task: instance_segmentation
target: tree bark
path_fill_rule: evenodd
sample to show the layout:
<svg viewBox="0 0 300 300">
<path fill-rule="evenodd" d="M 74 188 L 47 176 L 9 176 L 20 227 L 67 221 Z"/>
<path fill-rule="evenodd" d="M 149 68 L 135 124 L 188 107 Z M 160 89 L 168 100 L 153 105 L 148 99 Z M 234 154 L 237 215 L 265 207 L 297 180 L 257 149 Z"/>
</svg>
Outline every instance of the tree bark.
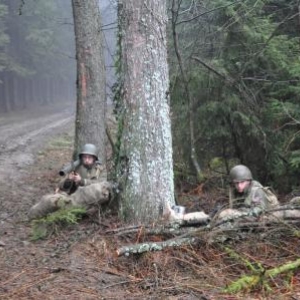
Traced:
<svg viewBox="0 0 300 300">
<path fill-rule="evenodd" d="M 106 94 L 105 89 L 105 70 L 103 50 L 103 40 L 101 30 L 101 19 L 98 5 L 98 1 L 94 0 L 84 1 L 76 0 L 72 0 L 75 29 L 76 45 L 77 71 L 77 107 L 75 137 L 75 147 L 74 156 L 76 156 L 84 144 L 89 143 L 95 144 L 99 149 L 99 160 L 105 163 L 105 141 L 106 143 L 105 126 Z"/>
<path fill-rule="evenodd" d="M 134 1 L 130 0 L 119 0 L 119 9 L 121 44 L 121 67 L 123 87 L 124 123 L 120 154 L 123 159 L 124 181 L 120 213 L 125 220 L 138 223 L 146 223 L 156 221 L 162 214 L 167 204 L 172 206 L 175 202 L 174 195 L 172 148 L 171 125 L 169 113 L 169 80 L 167 58 L 166 35 L 166 27 L 167 21 L 165 1 L 157 0 Z"/>
</svg>

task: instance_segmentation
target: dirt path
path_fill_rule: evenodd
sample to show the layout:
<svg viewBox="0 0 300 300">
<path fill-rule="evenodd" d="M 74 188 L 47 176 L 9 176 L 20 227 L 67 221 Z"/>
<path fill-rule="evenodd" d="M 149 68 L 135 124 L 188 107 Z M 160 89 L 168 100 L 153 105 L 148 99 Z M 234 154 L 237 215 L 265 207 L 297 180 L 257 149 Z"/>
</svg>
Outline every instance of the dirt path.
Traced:
<svg viewBox="0 0 300 300">
<path fill-rule="evenodd" d="M 55 134 L 63 132 L 74 119 L 74 113 L 69 109 L 65 109 L 62 111 L 55 112 L 47 110 L 43 112 L 20 113 L 0 118 L 0 171 L 0 182 L 4 183 L 8 180 L 17 175 L 25 166 L 33 163 L 35 154 L 49 138 L 53 137 Z"/>
<path fill-rule="evenodd" d="M 43 110 L 37 110 L 29 112 L 23 112 L 5 115 L 0 115 L 0 229 L 0 266 L 2 274 L 0 281 L 0 294 L 4 292 L 9 285 L 3 285 L 2 280 L 9 280 L 14 273 L 21 272 L 31 264 L 28 258 L 35 258 L 36 249 L 41 245 L 30 244 L 29 239 L 30 226 L 27 220 L 27 212 L 30 207 L 43 192 L 42 184 L 37 184 L 36 175 L 31 172 L 37 155 L 54 136 L 71 130 L 74 119 L 74 110 L 70 108 L 60 109 L 50 107 Z M 45 256 L 42 252 L 41 256 L 37 255 L 37 261 L 42 261 Z M 13 294 L 7 293 L 8 298 L 14 299 Z M 40 264 L 35 261 L 35 265 Z"/>
<path fill-rule="evenodd" d="M 26 168 L 34 163 L 35 156 L 54 135 L 62 133 L 70 128 L 74 119 L 74 113 L 71 108 L 67 108 L 60 110 L 51 107 L 44 110 L 37 110 L 29 112 L 21 112 L 0 117 L 0 205 L 1 211 L 0 216 L 0 220 L 6 219 L 13 214 L 15 210 L 22 210 L 18 204 L 14 202 L 14 196 L 17 200 L 19 192 L 29 189 L 29 194 L 32 194 L 31 187 L 25 187 L 24 180 L 30 171 Z M 22 201 L 24 208 L 32 203 Z"/>
</svg>

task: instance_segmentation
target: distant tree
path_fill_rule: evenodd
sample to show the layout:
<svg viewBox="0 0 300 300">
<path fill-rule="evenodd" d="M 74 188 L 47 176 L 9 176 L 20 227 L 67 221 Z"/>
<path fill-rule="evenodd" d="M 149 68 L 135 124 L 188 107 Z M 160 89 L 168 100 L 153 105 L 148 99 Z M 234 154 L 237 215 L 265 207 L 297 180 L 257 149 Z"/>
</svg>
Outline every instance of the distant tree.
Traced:
<svg viewBox="0 0 300 300">
<path fill-rule="evenodd" d="M 8 9 L 7 5 L 3 4 L 0 4 L 0 72 L 1 72 L 7 67 L 7 63 L 8 59 L 7 52 L 6 50 L 9 43 L 9 37 L 6 32 L 5 33 L 6 29 L 5 21 L 8 13 Z M 7 112 L 9 109 L 9 105 L 6 96 L 6 90 L 4 90 L 4 78 L 2 75 L 0 78 L 0 112 Z"/>
<path fill-rule="evenodd" d="M 4 83 L 2 93 L 3 94 L 1 108 L 8 110 L 21 109 L 40 104 L 44 104 L 68 100 L 72 98 L 70 91 L 75 89 L 75 59 L 74 50 L 75 46 L 73 25 L 71 20 L 72 16 L 72 9 L 71 2 L 55 0 L 51 1 L 42 0 L 38 1 L 32 0 L 21 1 L 17 0 L 4 0 L 0 10 L 0 20 L 1 24 L 0 35 L 0 75 L 1 79 Z"/>
<path fill-rule="evenodd" d="M 132 0 L 119 0 L 121 63 L 121 79 L 123 87 L 120 93 L 124 110 L 123 131 L 120 150 L 121 164 L 123 172 L 122 200 L 120 214 L 126 220 L 132 222 L 152 222 L 158 219 L 166 205 L 174 205 L 174 199 L 172 148 L 171 125 L 169 111 L 169 80 L 167 59 L 166 32 L 167 19 L 165 1 L 157 0 L 136 1 Z"/>
<path fill-rule="evenodd" d="M 97 0 L 84 1 L 76 0 L 72 0 L 74 19 L 76 46 L 77 70 L 77 106 L 75 142 L 75 155 L 79 152 L 81 147 L 86 143 L 93 143 L 98 146 L 100 150 L 99 157 L 100 161 L 105 161 L 105 144 L 106 140 L 105 127 L 106 103 L 105 80 L 105 70 L 103 50 L 100 13 Z"/>
</svg>

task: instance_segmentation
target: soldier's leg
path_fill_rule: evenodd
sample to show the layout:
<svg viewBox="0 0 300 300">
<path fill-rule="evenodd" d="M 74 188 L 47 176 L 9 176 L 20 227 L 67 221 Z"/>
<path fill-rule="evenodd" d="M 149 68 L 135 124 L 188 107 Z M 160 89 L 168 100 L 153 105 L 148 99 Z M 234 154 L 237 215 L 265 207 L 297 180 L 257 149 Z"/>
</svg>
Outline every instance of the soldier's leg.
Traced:
<svg viewBox="0 0 300 300">
<path fill-rule="evenodd" d="M 287 206 L 281 206 L 281 208 L 287 208 L 279 211 L 276 211 L 262 217 L 264 218 L 261 218 L 265 221 L 270 221 L 274 222 L 279 221 L 283 219 L 300 219 L 300 211 L 297 209 L 289 209 L 289 208 L 288 204 Z"/>
<path fill-rule="evenodd" d="M 46 215 L 55 211 L 64 206 L 65 206 L 70 203 L 70 200 L 68 196 L 64 194 L 56 193 L 58 194 L 51 194 L 43 196 L 41 200 L 31 208 L 28 215 L 29 219 L 41 218 L 42 217 L 46 216 Z"/>
<path fill-rule="evenodd" d="M 294 207 L 300 205 L 300 197 L 299 196 L 292 198 L 289 202 L 289 204 L 280 206 L 281 210 L 273 212 L 264 216 L 263 216 L 262 220 L 267 221 L 275 222 L 284 219 L 300 219 L 300 210 L 298 209 L 288 209 L 292 206 Z"/>
<path fill-rule="evenodd" d="M 88 209 L 91 206 L 97 204 L 101 204 L 106 202 L 109 200 L 109 196 L 112 188 L 112 184 L 106 181 L 102 181 L 104 182 L 95 183 L 87 186 L 81 187 L 79 187 L 75 193 L 70 196 L 72 205 L 77 206 L 84 207 Z"/>
</svg>

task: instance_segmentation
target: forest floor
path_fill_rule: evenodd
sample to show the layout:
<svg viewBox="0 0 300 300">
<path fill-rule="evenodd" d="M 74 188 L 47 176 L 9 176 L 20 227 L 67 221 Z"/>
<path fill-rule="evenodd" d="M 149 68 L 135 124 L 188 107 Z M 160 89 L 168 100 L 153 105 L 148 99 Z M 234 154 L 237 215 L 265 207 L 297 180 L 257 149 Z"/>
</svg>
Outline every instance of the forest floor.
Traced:
<svg viewBox="0 0 300 300">
<path fill-rule="evenodd" d="M 92 218 L 83 218 L 78 224 L 52 227 L 53 231 L 45 238 L 34 240 L 33 224 L 27 220 L 27 213 L 30 207 L 40 199 L 42 195 L 53 192 L 58 181 L 58 170 L 69 160 L 72 150 L 74 112 L 68 108 L 62 109 L 49 108 L 28 112 L 0 115 L 0 290 L 0 299 L 159 299 L 186 300 L 201 299 L 205 300 L 222 299 L 300 299 L 300 272 L 297 266 L 292 270 L 268 277 L 269 270 L 297 260 L 300 256 L 299 237 L 299 228 L 297 224 L 273 227 L 263 230 L 234 231 L 223 240 L 222 234 L 218 242 L 210 242 L 205 233 L 197 244 L 136 255 L 118 256 L 116 249 L 125 245 L 151 241 L 161 241 L 171 237 L 164 235 L 148 235 L 141 229 L 133 233 L 119 234 L 113 232 L 128 225 L 122 224 L 114 214 L 108 212 L 99 214 Z M 179 194 L 179 201 L 192 209 L 212 206 L 216 199 L 222 199 L 224 193 L 215 187 L 209 192 L 200 186 Z M 224 289 L 244 275 L 250 275 L 244 282 L 240 291 L 230 292 Z"/>
</svg>

